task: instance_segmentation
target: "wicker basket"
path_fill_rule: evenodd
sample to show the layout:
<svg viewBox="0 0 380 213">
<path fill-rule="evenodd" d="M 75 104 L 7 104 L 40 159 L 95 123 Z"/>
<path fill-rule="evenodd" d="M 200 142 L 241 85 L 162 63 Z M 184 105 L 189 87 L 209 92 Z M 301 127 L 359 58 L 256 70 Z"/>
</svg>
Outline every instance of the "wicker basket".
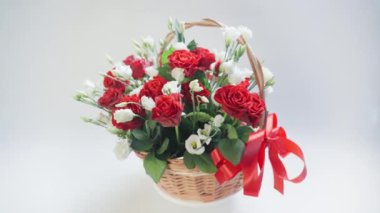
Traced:
<svg viewBox="0 0 380 213">
<path fill-rule="evenodd" d="M 222 184 L 218 183 L 213 174 L 202 173 L 199 169 L 187 169 L 182 158 L 168 160 L 168 166 L 160 180 L 158 187 L 172 197 L 183 200 L 187 200 L 205 202 L 212 202 L 229 196 L 241 190 L 243 182 L 242 174 L 240 173 L 230 180 Z M 136 153 L 139 158 L 144 159 L 147 153 Z"/>
<path fill-rule="evenodd" d="M 169 159 L 167 168 L 160 180 L 158 187 L 173 197 L 183 200 L 191 201 L 210 202 L 218 200 L 229 196 L 241 190 L 243 185 L 243 176 L 240 172 L 233 178 L 221 184 L 219 184 L 213 174 L 209 174 L 202 172 L 198 169 L 187 169 L 184 163 L 183 159 L 178 158 L 176 159 Z M 264 92 L 264 81 L 262 69 L 260 62 L 242 36 L 241 36 L 236 40 L 241 44 L 245 44 L 247 56 L 254 74 L 259 91 L 259 95 L 263 101 L 265 101 Z M 211 19 L 205 19 L 198 21 L 185 23 L 185 28 L 186 30 L 195 26 L 202 27 L 206 27 L 221 28 L 225 26 L 221 23 Z M 161 57 L 167 46 L 171 42 L 175 35 L 171 32 L 166 35 L 159 57 Z M 260 127 L 264 128 L 267 114 L 265 111 L 260 123 Z M 147 155 L 144 153 L 135 153 L 142 159 Z"/>
</svg>

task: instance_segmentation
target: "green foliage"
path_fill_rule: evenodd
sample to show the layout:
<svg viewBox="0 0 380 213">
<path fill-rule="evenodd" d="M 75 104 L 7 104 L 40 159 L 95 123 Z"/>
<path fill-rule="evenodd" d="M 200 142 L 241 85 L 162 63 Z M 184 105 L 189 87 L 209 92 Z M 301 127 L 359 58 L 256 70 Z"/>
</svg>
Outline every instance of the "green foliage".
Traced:
<svg viewBox="0 0 380 213">
<path fill-rule="evenodd" d="M 218 144 L 218 147 L 223 156 L 233 164 L 235 165 L 239 164 L 240 161 L 242 156 L 245 149 L 245 144 L 240 139 L 232 140 L 230 140 L 225 138 L 221 140 L 220 140 Z"/>
<path fill-rule="evenodd" d="M 202 122 L 206 122 L 210 121 L 211 117 L 210 115 L 204 112 L 192 112 L 188 114 L 187 117 L 188 118 L 192 119 L 196 119 L 196 121 Z"/>
<path fill-rule="evenodd" d="M 193 159 L 193 155 L 192 155 L 186 151 L 184 153 L 184 162 L 185 166 L 189 169 L 194 169 L 196 165 L 195 162 L 194 157 Z"/>
<path fill-rule="evenodd" d="M 236 128 L 237 133 L 240 140 L 242 140 L 245 144 L 248 140 L 249 136 L 253 131 L 253 129 L 249 126 L 240 126 Z"/>
<path fill-rule="evenodd" d="M 192 41 L 188 43 L 187 48 L 191 51 L 197 48 L 197 43 L 194 41 L 196 40 L 192 40 Z"/>
<path fill-rule="evenodd" d="M 145 157 L 144 162 L 144 167 L 147 174 L 152 177 L 153 180 L 157 183 L 158 183 L 165 170 L 167 166 L 167 161 L 161 160 L 157 158 L 156 157 L 154 153 L 150 153 Z"/>
<path fill-rule="evenodd" d="M 168 138 L 165 138 L 159 149 L 157 150 L 157 154 L 162 154 L 168 149 L 169 143 L 170 142 Z"/>
<path fill-rule="evenodd" d="M 201 155 L 192 155 L 194 161 L 196 165 L 202 172 L 209 173 L 214 173 L 218 170 L 217 169 L 214 164 L 209 154 L 208 153 L 204 153 Z"/>
<path fill-rule="evenodd" d="M 168 57 L 176 50 L 173 48 L 171 48 L 169 49 L 164 52 L 163 53 L 161 59 L 161 63 L 164 65 L 168 63 Z"/>
<path fill-rule="evenodd" d="M 233 140 L 238 139 L 238 135 L 236 129 L 230 124 L 228 124 L 226 125 L 228 134 L 227 135 L 229 139 Z"/>
<path fill-rule="evenodd" d="M 158 68 L 159 75 L 169 81 L 171 81 L 175 79 L 172 77 L 170 71 L 171 73 L 171 71 L 170 67 L 166 64 Z"/>
<path fill-rule="evenodd" d="M 208 79 L 205 74 L 205 72 L 197 71 L 194 76 L 194 78 L 199 80 L 199 82 L 203 84 L 208 91 L 211 91 L 211 86 Z"/>
</svg>

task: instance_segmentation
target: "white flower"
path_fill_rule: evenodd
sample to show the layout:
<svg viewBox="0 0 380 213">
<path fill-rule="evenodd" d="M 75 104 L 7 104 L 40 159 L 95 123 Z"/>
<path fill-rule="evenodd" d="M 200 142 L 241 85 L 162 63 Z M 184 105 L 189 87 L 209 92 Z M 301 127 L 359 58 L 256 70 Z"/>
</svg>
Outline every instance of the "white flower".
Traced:
<svg viewBox="0 0 380 213">
<path fill-rule="evenodd" d="M 237 67 L 235 67 L 235 69 L 229 74 L 228 75 L 228 80 L 230 84 L 236 85 L 240 83 L 248 77 L 252 76 L 253 72 L 251 70 L 244 68 L 246 69 L 241 69 Z"/>
<path fill-rule="evenodd" d="M 184 75 L 184 69 L 182 68 L 174 68 L 171 72 L 172 77 L 176 80 L 176 81 L 181 82 L 183 81 L 185 76 Z"/>
<path fill-rule="evenodd" d="M 115 64 L 115 69 L 111 72 L 118 77 L 120 77 L 127 80 L 131 78 L 132 74 L 132 71 L 130 67 L 129 66 L 125 66 L 125 65 L 119 62 Z"/>
<path fill-rule="evenodd" d="M 198 79 L 194 79 L 196 80 L 191 81 L 189 85 L 191 91 L 194 92 L 199 92 L 203 90 L 203 89 L 200 85 L 198 81 Z"/>
<path fill-rule="evenodd" d="M 252 32 L 248 27 L 244 26 L 239 26 L 238 29 L 241 34 L 244 38 L 246 40 L 248 40 L 252 38 Z"/>
<path fill-rule="evenodd" d="M 148 66 L 150 67 L 146 67 L 145 70 L 147 74 L 151 77 L 153 77 L 157 76 L 159 72 L 158 71 L 154 66 Z"/>
<path fill-rule="evenodd" d="M 203 96 L 197 96 L 201 102 L 202 101 L 204 103 L 209 103 L 209 101 L 207 97 Z"/>
<path fill-rule="evenodd" d="M 193 134 L 189 136 L 189 137 L 185 142 L 185 147 L 187 151 L 191 154 L 202 155 L 205 150 L 205 148 L 202 144 L 198 135 Z"/>
<path fill-rule="evenodd" d="M 109 123 L 111 119 L 110 116 L 107 115 L 103 113 L 99 113 L 98 118 L 97 116 L 97 121 L 98 121 L 105 124 Z"/>
<path fill-rule="evenodd" d="M 119 160 L 123 160 L 127 158 L 130 153 L 131 153 L 132 149 L 130 146 L 130 143 L 128 139 L 120 139 L 120 141 L 116 143 L 116 145 L 114 149 L 114 153 L 117 159 Z"/>
<path fill-rule="evenodd" d="M 235 68 L 236 67 L 236 63 L 231 60 L 232 61 L 229 61 L 221 63 L 220 68 L 219 68 L 222 73 L 227 74 L 231 73 Z"/>
<path fill-rule="evenodd" d="M 154 41 L 153 37 L 149 36 L 145 36 L 147 37 L 142 38 L 142 42 L 145 46 L 149 47 L 153 47 L 154 45 Z"/>
<path fill-rule="evenodd" d="M 138 95 L 139 94 L 141 89 L 142 89 L 143 86 L 140 86 L 132 90 L 129 94 L 130 95 Z"/>
<path fill-rule="evenodd" d="M 87 80 L 82 84 L 85 86 L 83 93 L 84 94 L 87 96 L 92 97 L 94 96 L 97 90 L 97 89 L 96 85 L 91 81 Z"/>
<path fill-rule="evenodd" d="M 137 115 L 130 109 L 118 109 L 120 110 L 116 110 L 113 115 L 117 123 L 123 123 L 131 121 Z"/>
<path fill-rule="evenodd" d="M 143 108 L 149 111 L 150 111 L 155 107 L 155 103 L 153 99 L 149 97 L 145 96 L 142 96 L 141 99 L 141 103 Z"/>
<path fill-rule="evenodd" d="M 213 118 L 212 125 L 216 127 L 221 127 L 221 126 L 224 121 L 224 117 L 221 115 L 219 114 L 217 115 Z"/>
<path fill-rule="evenodd" d="M 185 43 L 181 42 L 177 42 L 172 45 L 175 50 L 188 50 L 188 49 Z"/>
<path fill-rule="evenodd" d="M 204 141 L 207 145 L 211 142 L 211 138 L 210 136 L 212 128 L 212 126 L 208 124 L 205 124 L 203 129 L 199 129 L 198 128 L 197 133 L 200 139 Z"/>
<path fill-rule="evenodd" d="M 180 91 L 181 89 L 178 81 L 170 81 L 168 82 L 164 85 L 162 89 L 162 93 L 163 93 L 167 95 L 174 93 L 180 93 Z"/>
<path fill-rule="evenodd" d="M 265 83 L 272 79 L 274 75 L 273 74 L 267 67 L 262 67 L 263 75 L 264 79 L 264 83 Z"/>
<path fill-rule="evenodd" d="M 241 34 L 241 32 L 239 30 L 234 27 L 227 26 L 222 29 L 223 31 L 223 35 L 225 39 L 225 40 L 229 40 L 234 41 L 238 39 Z"/>
<path fill-rule="evenodd" d="M 211 93 L 211 99 L 213 104 L 217 106 L 221 105 L 214 99 L 214 98 L 216 91 L 221 87 L 217 87 L 214 91 L 214 92 Z"/>
<path fill-rule="evenodd" d="M 264 92 L 265 96 L 267 96 L 272 93 L 273 93 L 274 90 L 272 86 L 267 86 L 266 88 L 265 86 Z"/>
</svg>

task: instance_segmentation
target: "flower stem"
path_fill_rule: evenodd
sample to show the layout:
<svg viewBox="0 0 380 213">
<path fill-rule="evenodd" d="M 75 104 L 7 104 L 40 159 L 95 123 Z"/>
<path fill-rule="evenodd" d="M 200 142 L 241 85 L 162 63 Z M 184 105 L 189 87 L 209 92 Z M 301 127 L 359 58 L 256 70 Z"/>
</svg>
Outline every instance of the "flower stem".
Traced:
<svg viewBox="0 0 380 213">
<path fill-rule="evenodd" d="M 178 144 L 180 144 L 180 139 L 179 130 L 178 126 L 175 126 L 176 137 L 177 139 Z"/>
</svg>

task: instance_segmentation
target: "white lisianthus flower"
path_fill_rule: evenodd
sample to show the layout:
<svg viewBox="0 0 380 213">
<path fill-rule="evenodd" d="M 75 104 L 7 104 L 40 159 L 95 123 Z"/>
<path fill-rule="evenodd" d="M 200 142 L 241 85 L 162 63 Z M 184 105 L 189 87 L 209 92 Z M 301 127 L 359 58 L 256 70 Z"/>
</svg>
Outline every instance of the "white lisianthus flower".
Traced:
<svg viewBox="0 0 380 213">
<path fill-rule="evenodd" d="M 185 43 L 181 42 L 177 42 L 172 45 L 175 50 L 188 50 L 187 45 Z"/>
<path fill-rule="evenodd" d="M 159 73 L 157 69 L 153 66 L 148 66 L 150 67 L 146 67 L 145 70 L 147 74 L 151 77 L 154 77 L 158 75 Z"/>
<path fill-rule="evenodd" d="M 204 103 L 209 103 L 209 101 L 207 97 L 203 96 L 197 96 L 201 102 L 202 101 Z"/>
<path fill-rule="evenodd" d="M 178 81 L 170 81 L 168 82 L 164 85 L 162 89 L 162 93 L 168 95 L 174 93 L 180 93 L 180 91 L 181 89 Z"/>
<path fill-rule="evenodd" d="M 221 126 L 224 121 L 224 117 L 221 115 L 219 114 L 215 116 L 212 121 L 212 125 L 216 127 L 221 127 Z"/>
<path fill-rule="evenodd" d="M 264 80 L 265 83 L 272 79 L 274 75 L 273 74 L 267 67 L 262 67 L 263 74 Z"/>
<path fill-rule="evenodd" d="M 130 109 L 118 109 L 120 110 L 116 110 L 113 115 L 117 123 L 123 123 L 131 121 L 137 115 Z"/>
<path fill-rule="evenodd" d="M 203 90 L 203 89 L 200 85 L 198 81 L 198 79 L 196 79 L 194 80 L 189 83 L 190 91 L 195 92 L 199 92 Z"/>
<path fill-rule="evenodd" d="M 181 82 L 183 81 L 185 77 L 184 74 L 184 69 L 182 68 L 174 68 L 171 72 L 172 77 L 176 80 L 176 81 Z"/>
<path fill-rule="evenodd" d="M 187 151 L 191 154 L 193 154 L 200 155 L 204 153 L 205 149 L 205 148 L 202 144 L 198 135 L 193 134 L 189 136 L 189 137 L 185 142 L 185 147 Z"/>
<path fill-rule="evenodd" d="M 118 160 L 122 160 L 126 159 L 129 155 L 131 153 L 132 149 L 130 146 L 130 143 L 128 139 L 120 139 L 120 141 L 116 143 L 116 145 L 114 149 L 114 153 L 116 157 Z"/>
<path fill-rule="evenodd" d="M 252 32 L 248 27 L 244 26 L 239 26 L 238 29 L 241 34 L 244 38 L 246 40 L 248 40 L 252 38 Z"/>
<path fill-rule="evenodd" d="M 211 137 L 210 136 L 212 128 L 212 126 L 208 124 L 205 124 L 203 129 L 199 129 L 198 128 L 197 133 L 200 139 L 201 140 L 208 145 L 211 141 Z"/>
<path fill-rule="evenodd" d="M 83 84 L 85 88 L 84 89 L 83 94 L 84 94 L 89 97 L 93 97 L 95 94 L 97 90 L 97 88 L 95 84 L 91 81 L 90 80 L 86 80 Z"/>
<path fill-rule="evenodd" d="M 115 76 L 120 77 L 127 80 L 131 78 L 132 76 L 132 71 L 130 67 L 123 64 L 119 62 L 117 63 L 115 63 L 115 68 L 116 69 L 112 70 L 112 72 Z"/>
<path fill-rule="evenodd" d="M 235 69 L 229 74 L 228 75 L 228 80 L 230 84 L 235 85 L 239 84 L 240 83 L 247 78 L 249 78 L 252 74 L 253 72 L 250 70 L 246 68 L 245 69 L 241 69 L 237 67 L 235 67 Z"/>
<path fill-rule="evenodd" d="M 145 36 L 147 37 L 142 38 L 142 43 L 147 46 L 149 47 L 153 47 L 155 42 L 154 43 L 154 38 L 150 36 Z"/>
<path fill-rule="evenodd" d="M 228 74 L 232 72 L 235 68 L 237 66 L 236 63 L 231 60 L 232 61 L 229 61 L 221 63 L 220 68 L 219 68 L 221 72 L 221 73 Z"/>
<path fill-rule="evenodd" d="M 149 97 L 145 96 L 142 96 L 141 99 L 141 103 L 143 108 L 149 111 L 150 111 L 155 107 L 155 103 L 153 99 Z"/>
<path fill-rule="evenodd" d="M 223 28 L 222 27 L 223 33 L 223 37 L 224 35 L 225 40 L 229 40 L 234 41 L 238 39 L 241 34 L 241 32 L 237 29 L 235 27 L 227 26 Z"/>
<path fill-rule="evenodd" d="M 130 95 L 138 95 L 140 92 L 143 86 L 140 86 L 132 90 L 129 94 Z"/>
</svg>

